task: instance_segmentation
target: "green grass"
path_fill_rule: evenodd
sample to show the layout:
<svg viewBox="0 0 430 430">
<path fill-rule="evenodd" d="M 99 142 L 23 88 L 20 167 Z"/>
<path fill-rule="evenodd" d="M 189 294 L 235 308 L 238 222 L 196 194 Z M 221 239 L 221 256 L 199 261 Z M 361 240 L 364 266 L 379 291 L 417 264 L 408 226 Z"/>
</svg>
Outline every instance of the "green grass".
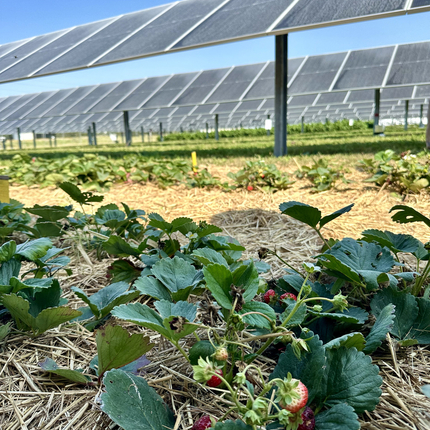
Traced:
<svg viewBox="0 0 430 430">
<path fill-rule="evenodd" d="M 98 138 L 99 143 L 97 147 L 87 145 L 83 135 L 79 145 L 79 138 L 57 139 L 57 147 L 40 147 L 36 149 L 32 149 L 32 142 L 25 142 L 23 151 L 31 155 L 46 158 L 58 158 L 72 154 L 80 156 L 86 153 L 96 153 L 114 158 L 119 158 L 128 153 L 137 153 L 150 157 L 189 158 L 192 151 L 197 151 L 198 159 L 208 163 L 221 164 L 227 160 L 231 162 L 241 162 L 246 159 L 254 159 L 260 157 L 269 158 L 273 156 L 273 150 L 274 140 L 273 136 L 238 138 L 226 138 L 219 141 L 204 140 L 179 141 L 140 143 L 140 138 L 135 137 L 132 147 L 126 147 L 121 144 L 107 143 L 108 136 L 102 136 Z M 297 134 L 289 136 L 288 145 L 288 157 L 280 161 L 282 165 L 291 157 L 297 158 L 304 163 L 311 156 L 319 155 L 343 162 L 352 161 L 375 153 L 382 150 L 391 149 L 398 152 L 409 150 L 417 153 L 425 148 L 425 131 L 413 126 L 406 132 L 400 127 L 388 127 L 385 137 L 374 137 L 371 130 L 342 131 L 319 133 Z M 21 151 L 8 150 L 2 152 L 2 159 L 6 161 Z"/>
</svg>

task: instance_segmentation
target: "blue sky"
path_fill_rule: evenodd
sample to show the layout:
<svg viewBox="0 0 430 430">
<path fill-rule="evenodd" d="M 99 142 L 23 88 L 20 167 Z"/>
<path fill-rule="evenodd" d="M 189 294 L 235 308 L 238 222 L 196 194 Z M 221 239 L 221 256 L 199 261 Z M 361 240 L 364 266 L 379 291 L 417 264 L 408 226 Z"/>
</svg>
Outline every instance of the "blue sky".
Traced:
<svg viewBox="0 0 430 430">
<path fill-rule="evenodd" d="M 7 84 L 0 84 L 0 96 L 37 92 L 65 88 L 183 72 L 268 61 L 274 59 L 274 37 L 264 37 L 245 41 L 221 45 L 105 66 L 83 71 L 67 73 Z M 171 2 L 169 0 L 15 0 L 0 0 L 0 7 L 0 44 L 18 40 L 94 21 Z M 430 12 L 397 17 L 293 33 L 289 35 L 289 57 L 294 57 L 401 43 L 430 40 Z"/>
</svg>

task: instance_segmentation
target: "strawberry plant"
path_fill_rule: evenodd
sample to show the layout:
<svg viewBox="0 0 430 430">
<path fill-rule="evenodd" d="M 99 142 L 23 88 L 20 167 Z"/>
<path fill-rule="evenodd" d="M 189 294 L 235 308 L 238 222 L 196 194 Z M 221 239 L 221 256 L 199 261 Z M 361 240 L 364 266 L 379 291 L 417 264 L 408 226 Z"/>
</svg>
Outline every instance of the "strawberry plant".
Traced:
<svg viewBox="0 0 430 430">
<path fill-rule="evenodd" d="M 360 164 L 363 169 L 373 175 L 365 181 L 368 182 L 373 182 L 380 186 L 388 187 L 401 194 L 414 193 L 418 193 L 422 190 L 429 187 L 430 183 L 430 176 L 429 169 L 430 161 L 428 153 L 412 154 L 408 151 L 398 155 L 392 150 L 380 151 L 374 156 L 374 160 L 370 159 L 361 160 Z"/>
<path fill-rule="evenodd" d="M 12 236 L 17 231 L 24 232 L 28 230 L 28 226 L 31 221 L 31 217 L 23 211 L 24 205 L 15 200 L 12 199 L 10 203 L 0 203 L 0 240 L 2 244 L 7 238 Z"/>
<path fill-rule="evenodd" d="M 233 179 L 235 188 L 246 188 L 249 192 L 258 189 L 266 192 L 286 189 L 295 182 L 291 181 L 286 173 L 282 173 L 274 164 L 268 164 L 263 160 L 258 161 L 247 161 L 245 167 L 236 173 L 229 172 L 228 176 Z"/>
<path fill-rule="evenodd" d="M 0 303 L 4 307 L 0 310 L 0 314 L 9 313 L 15 321 L 19 330 L 32 332 L 33 336 L 37 336 L 50 329 L 81 315 L 82 313 L 65 306 L 67 300 L 61 298 L 62 291 L 58 280 L 51 277 L 43 278 L 44 274 L 53 269 L 56 264 L 47 259 L 59 253 L 54 250 L 51 254 L 47 254 L 52 248 L 52 244 L 47 238 L 42 238 L 19 245 L 12 241 L 6 243 L 0 247 L 0 260 L 1 264 L 0 271 L 1 282 L 0 291 Z M 31 273 L 35 274 L 34 278 L 19 279 L 23 260 L 35 263 L 37 268 L 26 272 L 22 276 Z"/>
<path fill-rule="evenodd" d="M 317 192 L 325 191 L 336 187 L 336 182 L 339 180 L 345 184 L 351 183 L 345 178 L 343 169 L 334 168 L 329 166 L 327 161 L 321 158 L 321 159 L 314 161 L 314 164 L 310 166 L 301 166 L 295 173 L 296 177 L 300 179 L 305 178 L 309 180 L 313 185 L 312 191 Z"/>
</svg>

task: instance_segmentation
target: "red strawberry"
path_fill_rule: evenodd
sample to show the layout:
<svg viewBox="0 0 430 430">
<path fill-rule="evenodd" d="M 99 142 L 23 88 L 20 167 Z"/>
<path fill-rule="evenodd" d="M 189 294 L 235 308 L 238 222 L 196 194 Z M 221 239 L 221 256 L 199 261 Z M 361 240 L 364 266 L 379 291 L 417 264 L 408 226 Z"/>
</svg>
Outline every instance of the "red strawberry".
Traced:
<svg viewBox="0 0 430 430">
<path fill-rule="evenodd" d="M 273 304 L 276 302 L 277 296 L 276 292 L 272 289 L 268 289 L 270 290 L 267 290 L 263 297 L 264 302 L 267 304 Z"/>
<path fill-rule="evenodd" d="M 259 176 L 263 179 L 266 177 L 264 176 L 266 175 L 262 174 Z"/>
<path fill-rule="evenodd" d="M 206 384 L 210 387 L 213 388 L 218 387 L 220 384 L 221 386 L 222 381 L 220 378 L 214 375 L 213 375 L 210 380 L 208 380 Z M 217 373 L 222 376 L 223 376 L 223 374 L 222 370 L 219 369 L 215 372 Z"/>
<path fill-rule="evenodd" d="M 280 303 L 281 305 L 284 304 L 283 301 L 285 299 L 291 299 L 295 301 L 297 301 L 297 297 L 293 294 L 288 292 L 283 294 L 282 294 L 280 298 Z"/>
<path fill-rule="evenodd" d="M 251 185 L 248 185 L 247 188 L 248 191 L 253 191 L 254 189 L 255 188 Z"/>
<path fill-rule="evenodd" d="M 293 391 L 299 396 L 297 397 L 293 397 L 291 403 L 287 404 L 289 405 L 284 405 L 280 403 L 281 407 L 293 413 L 297 412 L 306 405 L 308 398 L 308 391 L 306 386 L 300 381 L 299 381 L 298 385 Z M 291 382 L 293 382 L 297 381 L 297 379 L 292 379 Z"/>
<path fill-rule="evenodd" d="M 301 415 L 302 421 L 304 422 L 298 426 L 298 430 L 314 430 L 315 426 L 315 416 L 313 411 L 310 407 L 306 407 L 303 411 Z"/>
<path fill-rule="evenodd" d="M 210 417 L 206 415 L 204 416 L 203 416 L 195 422 L 191 430 L 205 430 L 212 427 L 212 423 Z"/>
</svg>

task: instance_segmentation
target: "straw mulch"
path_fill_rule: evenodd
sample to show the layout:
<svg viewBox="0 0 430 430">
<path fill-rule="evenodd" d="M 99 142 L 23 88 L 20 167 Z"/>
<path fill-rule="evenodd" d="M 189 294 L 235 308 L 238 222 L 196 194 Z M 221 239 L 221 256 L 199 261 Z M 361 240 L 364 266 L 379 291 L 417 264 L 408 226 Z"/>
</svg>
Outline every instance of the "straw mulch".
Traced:
<svg viewBox="0 0 430 430">
<path fill-rule="evenodd" d="M 259 247 L 275 249 L 283 259 L 295 267 L 321 250 L 321 242 L 313 231 L 302 224 L 278 213 L 278 205 L 284 201 L 297 200 L 319 207 L 325 215 L 351 203 L 355 203 L 354 209 L 329 225 L 324 234 L 328 237 L 358 237 L 365 228 L 388 229 L 395 232 L 411 233 L 423 241 L 428 241 L 428 228 L 417 223 L 405 226 L 392 223 L 388 210 L 400 201 L 387 192 L 355 182 L 347 189 L 330 191 L 320 194 L 311 194 L 305 182 L 301 181 L 288 190 L 272 194 L 239 191 L 228 193 L 218 190 L 189 190 L 182 186 L 161 190 L 152 185 L 143 186 L 136 184 L 116 186 L 105 196 L 105 202 L 126 203 L 132 207 L 157 212 L 169 220 L 179 216 L 188 216 L 196 220 L 207 220 L 223 228 L 225 233 L 239 240 L 246 247 L 245 258 L 256 257 Z M 62 367 L 87 369 L 96 352 L 94 335 L 77 324 L 52 330 L 34 340 L 13 332 L 0 346 L 0 430 L 32 429 L 97 430 L 118 428 L 99 410 L 99 387 L 83 387 L 42 373 L 37 363 L 50 356 Z M 384 380 L 382 401 L 374 412 L 365 414 L 361 419 L 362 428 L 374 430 L 430 429 L 430 401 L 420 393 L 420 385 L 429 384 L 430 350 L 419 346 L 397 351 L 392 345 L 373 359 L 380 367 Z M 229 406 L 222 391 L 212 391 L 192 383 L 192 369 L 168 342 L 161 342 L 156 334 L 147 332 L 158 345 L 147 354 L 152 363 L 146 368 L 145 377 L 179 417 L 175 429 L 190 429 L 194 419 L 205 412 L 218 416 Z M 73 308 L 83 305 L 68 289 L 74 284 L 91 294 L 109 283 L 105 275 L 110 260 L 98 262 L 83 250 L 74 247 L 69 251 L 73 258 L 73 275 L 61 281 Z M 70 204 L 61 190 L 11 187 L 11 196 L 27 205 L 40 204 Z M 407 203 L 426 214 L 430 213 L 430 203 L 427 196 L 409 197 Z M 269 262 L 273 265 L 268 277 L 275 278 L 282 275 L 284 265 L 271 255 Z M 259 364 L 267 376 L 275 363 L 263 357 Z M 140 327 L 126 325 L 131 332 L 144 331 Z"/>
</svg>

